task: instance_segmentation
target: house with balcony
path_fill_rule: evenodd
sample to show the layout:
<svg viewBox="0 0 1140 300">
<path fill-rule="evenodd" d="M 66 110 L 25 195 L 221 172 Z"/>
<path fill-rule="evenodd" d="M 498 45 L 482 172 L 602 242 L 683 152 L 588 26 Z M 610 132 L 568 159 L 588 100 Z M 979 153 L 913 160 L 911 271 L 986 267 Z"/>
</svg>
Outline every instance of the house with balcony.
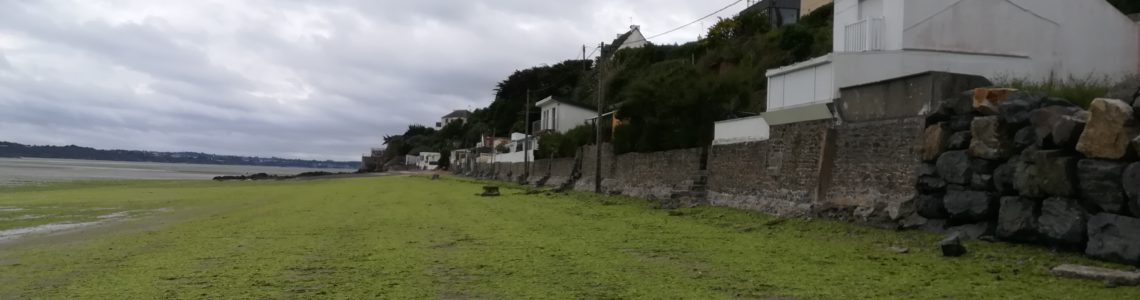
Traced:
<svg viewBox="0 0 1140 300">
<path fill-rule="evenodd" d="M 542 132 L 549 131 L 554 132 L 565 133 L 574 128 L 579 126 L 592 124 L 591 120 L 597 117 L 597 111 L 591 107 L 566 101 L 558 100 L 552 97 L 548 97 L 538 102 L 534 105 L 541 110 L 541 117 L 536 125 L 537 131 Z"/>
<path fill-rule="evenodd" d="M 1073 78 L 1102 78 L 1117 79 L 1140 72 L 1140 26 L 1103 0 L 836 0 L 834 8 L 833 53 L 796 64 L 767 71 L 767 111 L 763 116 L 768 126 L 834 117 L 833 101 L 838 98 L 841 89 L 932 71 L 979 75 L 995 80 L 1010 79 L 1037 81 L 1061 81 Z"/>
</svg>

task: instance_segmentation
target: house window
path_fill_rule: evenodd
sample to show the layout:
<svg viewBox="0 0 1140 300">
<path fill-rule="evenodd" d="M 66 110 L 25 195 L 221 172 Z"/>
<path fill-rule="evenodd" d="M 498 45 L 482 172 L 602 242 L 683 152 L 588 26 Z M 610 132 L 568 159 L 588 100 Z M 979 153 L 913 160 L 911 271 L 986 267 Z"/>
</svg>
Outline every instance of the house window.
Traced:
<svg viewBox="0 0 1140 300">
<path fill-rule="evenodd" d="M 556 112 L 556 108 L 551 108 L 551 129 L 553 130 L 557 130 L 556 116 L 557 116 Z"/>
</svg>

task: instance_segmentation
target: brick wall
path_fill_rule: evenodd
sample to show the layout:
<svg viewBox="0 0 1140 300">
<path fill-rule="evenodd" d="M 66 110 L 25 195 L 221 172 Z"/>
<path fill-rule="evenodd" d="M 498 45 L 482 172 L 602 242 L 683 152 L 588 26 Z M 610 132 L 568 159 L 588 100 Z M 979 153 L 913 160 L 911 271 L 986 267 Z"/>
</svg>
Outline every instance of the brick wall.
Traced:
<svg viewBox="0 0 1140 300">
<path fill-rule="evenodd" d="M 916 168 L 920 164 L 917 150 L 924 127 L 924 118 L 920 117 L 837 125 L 832 132 L 834 151 L 829 182 L 825 182 L 823 188 L 826 192 L 826 202 L 840 206 L 856 206 L 873 207 L 882 203 L 899 203 L 913 198 L 915 194 Z"/>
<path fill-rule="evenodd" d="M 624 195 L 653 199 L 666 199 L 672 194 L 673 190 L 691 180 L 700 173 L 702 148 L 685 149 L 648 153 L 631 153 L 615 156 L 615 163 L 613 180 L 606 185 L 607 191 L 618 192 Z"/>
<path fill-rule="evenodd" d="M 821 148 L 831 120 L 823 120 L 775 126 L 771 126 L 771 137 L 768 141 L 738 144 L 713 146 L 710 150 L 708 161 L 709 189 L 708 201 L 713 205 L 755 210 L 782 215 L 796 215 L 810 212 L 818 185 Z"/>
</svg>

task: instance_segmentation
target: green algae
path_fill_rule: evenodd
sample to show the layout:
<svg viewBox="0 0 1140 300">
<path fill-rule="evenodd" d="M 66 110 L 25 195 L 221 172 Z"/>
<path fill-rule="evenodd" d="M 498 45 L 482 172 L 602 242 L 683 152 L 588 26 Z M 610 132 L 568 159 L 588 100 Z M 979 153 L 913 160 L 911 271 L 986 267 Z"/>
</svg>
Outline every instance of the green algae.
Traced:
<svg viewBox="0 0 1140 300">
<path fill-rule="evenodd" d="M 62 215 L 94 208 L 133 210 L 170 209 L 94 229 L 51 237 L 34 237 L 0 248 L 0 298 L 71 298 L 94 299 L 153 298 L 390 299 L 422 298 L 531 299 L 537 298 L 610 299 L 624 298 L 759 299 L 778 297 L 802 299 L 1012 299 L 1137 299 L 1140 288 L 1105 289 L 1102 283 L 1053 278 L 1046 271 L 1059 263 L 1102 264 L 1071 254 L 1058 254 L 1039 247 L 968 241 L 970 253 L 961 258 L 941 258 L 934 245 L 939 236 L 922 232 L 900 232 L 867 228 L 826 220 L 780 219 L 762 214 L 722 208 L 698 208 L 667 212 L 635 199 L 578 194 L 535 193 L 507 186 L 502 197 L 476 197 L 482 183 L 457 179 L 433 180 L 413 177 L 283 182 L 127 182 L 70 184 L 0 191 L 0 207 L 50 207 Z M 887 249 L 893 246 L 909 247 L 910 253 L 900 255 Z"/>
</svg>

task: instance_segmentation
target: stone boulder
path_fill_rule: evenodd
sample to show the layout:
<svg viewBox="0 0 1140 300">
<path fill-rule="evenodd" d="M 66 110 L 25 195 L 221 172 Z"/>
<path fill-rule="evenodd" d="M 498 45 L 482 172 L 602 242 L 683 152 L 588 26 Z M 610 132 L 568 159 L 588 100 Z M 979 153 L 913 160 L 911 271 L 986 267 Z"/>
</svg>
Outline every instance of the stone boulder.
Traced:
<svg viewBox="0 0 1140 300">
<path fill-rule="evenodd" d="M 916 214 L 917 210 L 917 204 L 915 199 L 911 198 L 900 202 L 895 202 L 887 203 L 885 210 L 886 213 L 889 218 L 894 221 L 899 221 L 905 218 Z"/>
<path fill-rule="evenodd" d="M 947 186 L 947 182 L 939 177 L 933 176 L 923 176 L 918 179 L 918 182 L 916 186 L 919 191 L 926 194 L 932 194 L 941 193 L 945 191 Z"/>
<path fill-rule="evenodd" d="M 967 252 L 967 250 L 961 241 L 961 238 L 958 233 L 952 233 L 944 239 L 940 241 L 938 245 L 942 252 L 944 257 L 959 257 L 965 255 Z"/>
<path fill-rule="evenodd" d="M 1088 236 L 1089 240 L 1085 251 L 1087 255 L 1100 259 L 1120 263 L 1136 265 L 1140 264 L 1140 219 L 1113 214 L 1103 213 L 1093 216 L 1088 223 Z"/>
<path fill-rule="evenodd" d="M 1053 130 L 1051 134 L 1051 140 L 1054 146 L 1070 149 L 1077 144 L 1087 125 L 1089 113 L 1082 111 L 1070 116 L 1063 116 L 1059 118 L 1053 126 Z"/>
<path fill-rule="evenodd" d="M 975 117 L 971 115 L 958 115 L 950 118 L 949 121 L 945 122 L 944 125 L 949 130 L 952 132 L 970 131 L 973 122 Z"/>
<path fill-rule="evenodd" d="M 1094 100 L 1090 106 L 1090 115 L 1088 123 L 1078 142 L 1076 149 L 1088 157 L 1093 158 L 1116 159 L 1122 159 L 1128 154 L 1131 141 L 1135 134 L 1131 127 L 1134 123 L 1132 106 L 1119 100 L 1102 98 Z"/>
<path fill-rule="evenodd" d="M 970 189 L 980 191 L 997 191 L 994 183 L 994 176 L 991 174 L 980 174 L 974 173 L 971 177 Z"/>
<path fill-rule="evenodd" d="M 1123 190 L 1122 181 L 1124 169 L 1127 165 L 1122 162 L 1092 159 L 1079 160 L 1078 169 L 1079 194 L 1085 203 L 1096 205 L 1103 211 L 1111 213 L 1123 213 L 1126 207 L 1126 198 Z"/>
<path fill-rule="evenodd" d="M 974 111 L 983 115 L 997 115 L 1000 111 L 999 105 L 1011 98 L 1009 97 L 1018 91 L 1016 89 L 1002 88 L 978 88 L 974 90 L 973 101 L 973 105 Z"/>
<path fill-rule="evenodd" d="M 915 205 L 918 215 L 928 219 L 945 219 L 949 216 L 943 204 L 943 196 L 939 194 L 924 194 L 916 196 L 915 200 Z"/>
<path fill-rule="evenodd" d="M 925 130 L 922 147 L 921 158 L 924 161 L 936 161 L 939 157 L 946 149 L 950 132 L 944 129 L 943 122 L 930 126 Z"/>
<path fill-rule="evenodd" d="M 1039 108 L 1047 95 L 1037 92 L 1017 91 L 1007 97 L 1007 100 L 998 104 L 998 115 L 1003 123 L 1010 124 L 1027 124 L 1030 120 L 1031 112 Z"/>
<path fill-rule="evenodd" d="M 1014 183 L 1014 187 L 1022 196 L 1032 198 L 1045 198 L 1047 195 L 1042 189 L 1038 181 L 1039 171 L 1038 167 L 1029 161 L 1022 161 L 1018 163 L 1015 172 Z"/>
<path fill-rule="evenodd" d="M 1070 248 L 1083 246 L 1086 240 L 1086 226 L 1088 219 L 1088 213 L 1075 199 L 1056 197 L 1045 199 L 1041 206 L 1041 214 L 1037 221 L 1038 227 L 1038 232 L 1043 239 L 1055 245 Z"/>
<path fill-rule="evenodd" d="M 1132 140 L 1132 147 L 1137 155 L 1138 156 L 1140 156 L 1140 136 L 1138 136 Z M 1140 111 L 1139 107 L 1137 111 Z"/>
<path fill-rule="evenodd" d="M 1014 159 L 996 168 L 993 174 L 993 180 L 996 191 L 1001 195 L 1011 196 L 1018 194 L 1015 184 L 1018 164 L 1022 161 L 1016 156 Z"/>
<path fill-rule="evenodd" d="M 1064 117 L 1073 115 L 1080 110 L 1079 108 L 1062 106 L 1048 106 L 1032 111 L 1030 115 L 1030 123 L 1038 140 L 1037 145 L 1043 147 L 1051 147 L 1054 145 L 1053 140 L 1053 134 L 1056 124 Z"/>
<path fill-rule="evenodd" d="M 1009 158 L 1013 153 L 1014 146 L 1010 135 L 1005 125 L 1002 124 L 996 116 L 991 116 L 987 117 L 979 117 L 974 119 L 971 128 L 972 139 L 969 154 L 974 157 L 992 160 L 1003 160 Z"/>
<path fill-rule="evenodd" d="M 946 143 L 946 148 L 949 150 L 967 150 L 970 146 L 972 139 L 972 134 L 968 131 L 959 131 L 961 132 L 956 132 L 950 135 Z"/>
<path fill-rule="evenodd" d="M 973 103 L 974 91 L 970 90 L 962 93 L 957 97 L 944 99 L 940 106 L 940 111 L 944 111 L 951 115 L 968 115 L 972 113 L 973 109 Z"/>
<path fill-rule="evenodd" d="M 938 176 L 937 165 L 930 163 L 922 163 L 916 168 L 916 172 L 917 176 Z"/>
<path fill-rule="evenodd" d="M 1002 197 L 1000 203 L 996 232 L 997 237 L 1004 240 L 1024 242 L 1031 242 L 1037 240 L 1037 225 L 1038 217 L 1034 214 L 1039 210 L 1040 202 L 1036 200 L 1019 197 Z"/>
<path fill-rule="evenodd" d="M 949 151 L 942 154 L 938 159 L 936 164 L 939 176 L 949 183 L 963 185 L 970 183 L 972 173 L 971 171 L 970 158 L 966 151 Z"/>
<path fill-rule="evenodd" d="M 1024 149 L 1030 146 L 1037 144 L 1039 139 L 1037 137 L 1034 128 L 1030 127 L 1024 127 L 1016 132 L 1013 139 L 1013 144 L 1015 148 L 1019 150 Z"/>
<path fill-rule="evenodd" d="M 950 189 L 945 196 L 943 200 L 944 205 L 952 221 L 959 223 L 972 223 L 986 221 L 992 219 L 996 213 L 998 204 L 997 197 L 993 194 L 988 192 Z"/>
<path fill-rule="evenodd" d="M 1126 167 L 1122 175 L 1122 185 L 1128 200 L 1128 206 L 1131 210 L 1132 216 L 1140 217 L 1140 163 L 1133 163 Z"/>
<path fill-rule="evenodd" d="M 1046 194 L 1053 196 L 1066 197 L 1073 197 L 1077 195 L 1077 164 L 1078 160 L 1074 157 L 1068 156 L 1067 152 L 1060 150 L 1046 150 L 1042 151 L 1037 151 L 1033 153 L 1036 170 L 1036 179 L 1030 178 L 1030 180 L 1035 181 L 1039 189 Z"/>
</svg>

